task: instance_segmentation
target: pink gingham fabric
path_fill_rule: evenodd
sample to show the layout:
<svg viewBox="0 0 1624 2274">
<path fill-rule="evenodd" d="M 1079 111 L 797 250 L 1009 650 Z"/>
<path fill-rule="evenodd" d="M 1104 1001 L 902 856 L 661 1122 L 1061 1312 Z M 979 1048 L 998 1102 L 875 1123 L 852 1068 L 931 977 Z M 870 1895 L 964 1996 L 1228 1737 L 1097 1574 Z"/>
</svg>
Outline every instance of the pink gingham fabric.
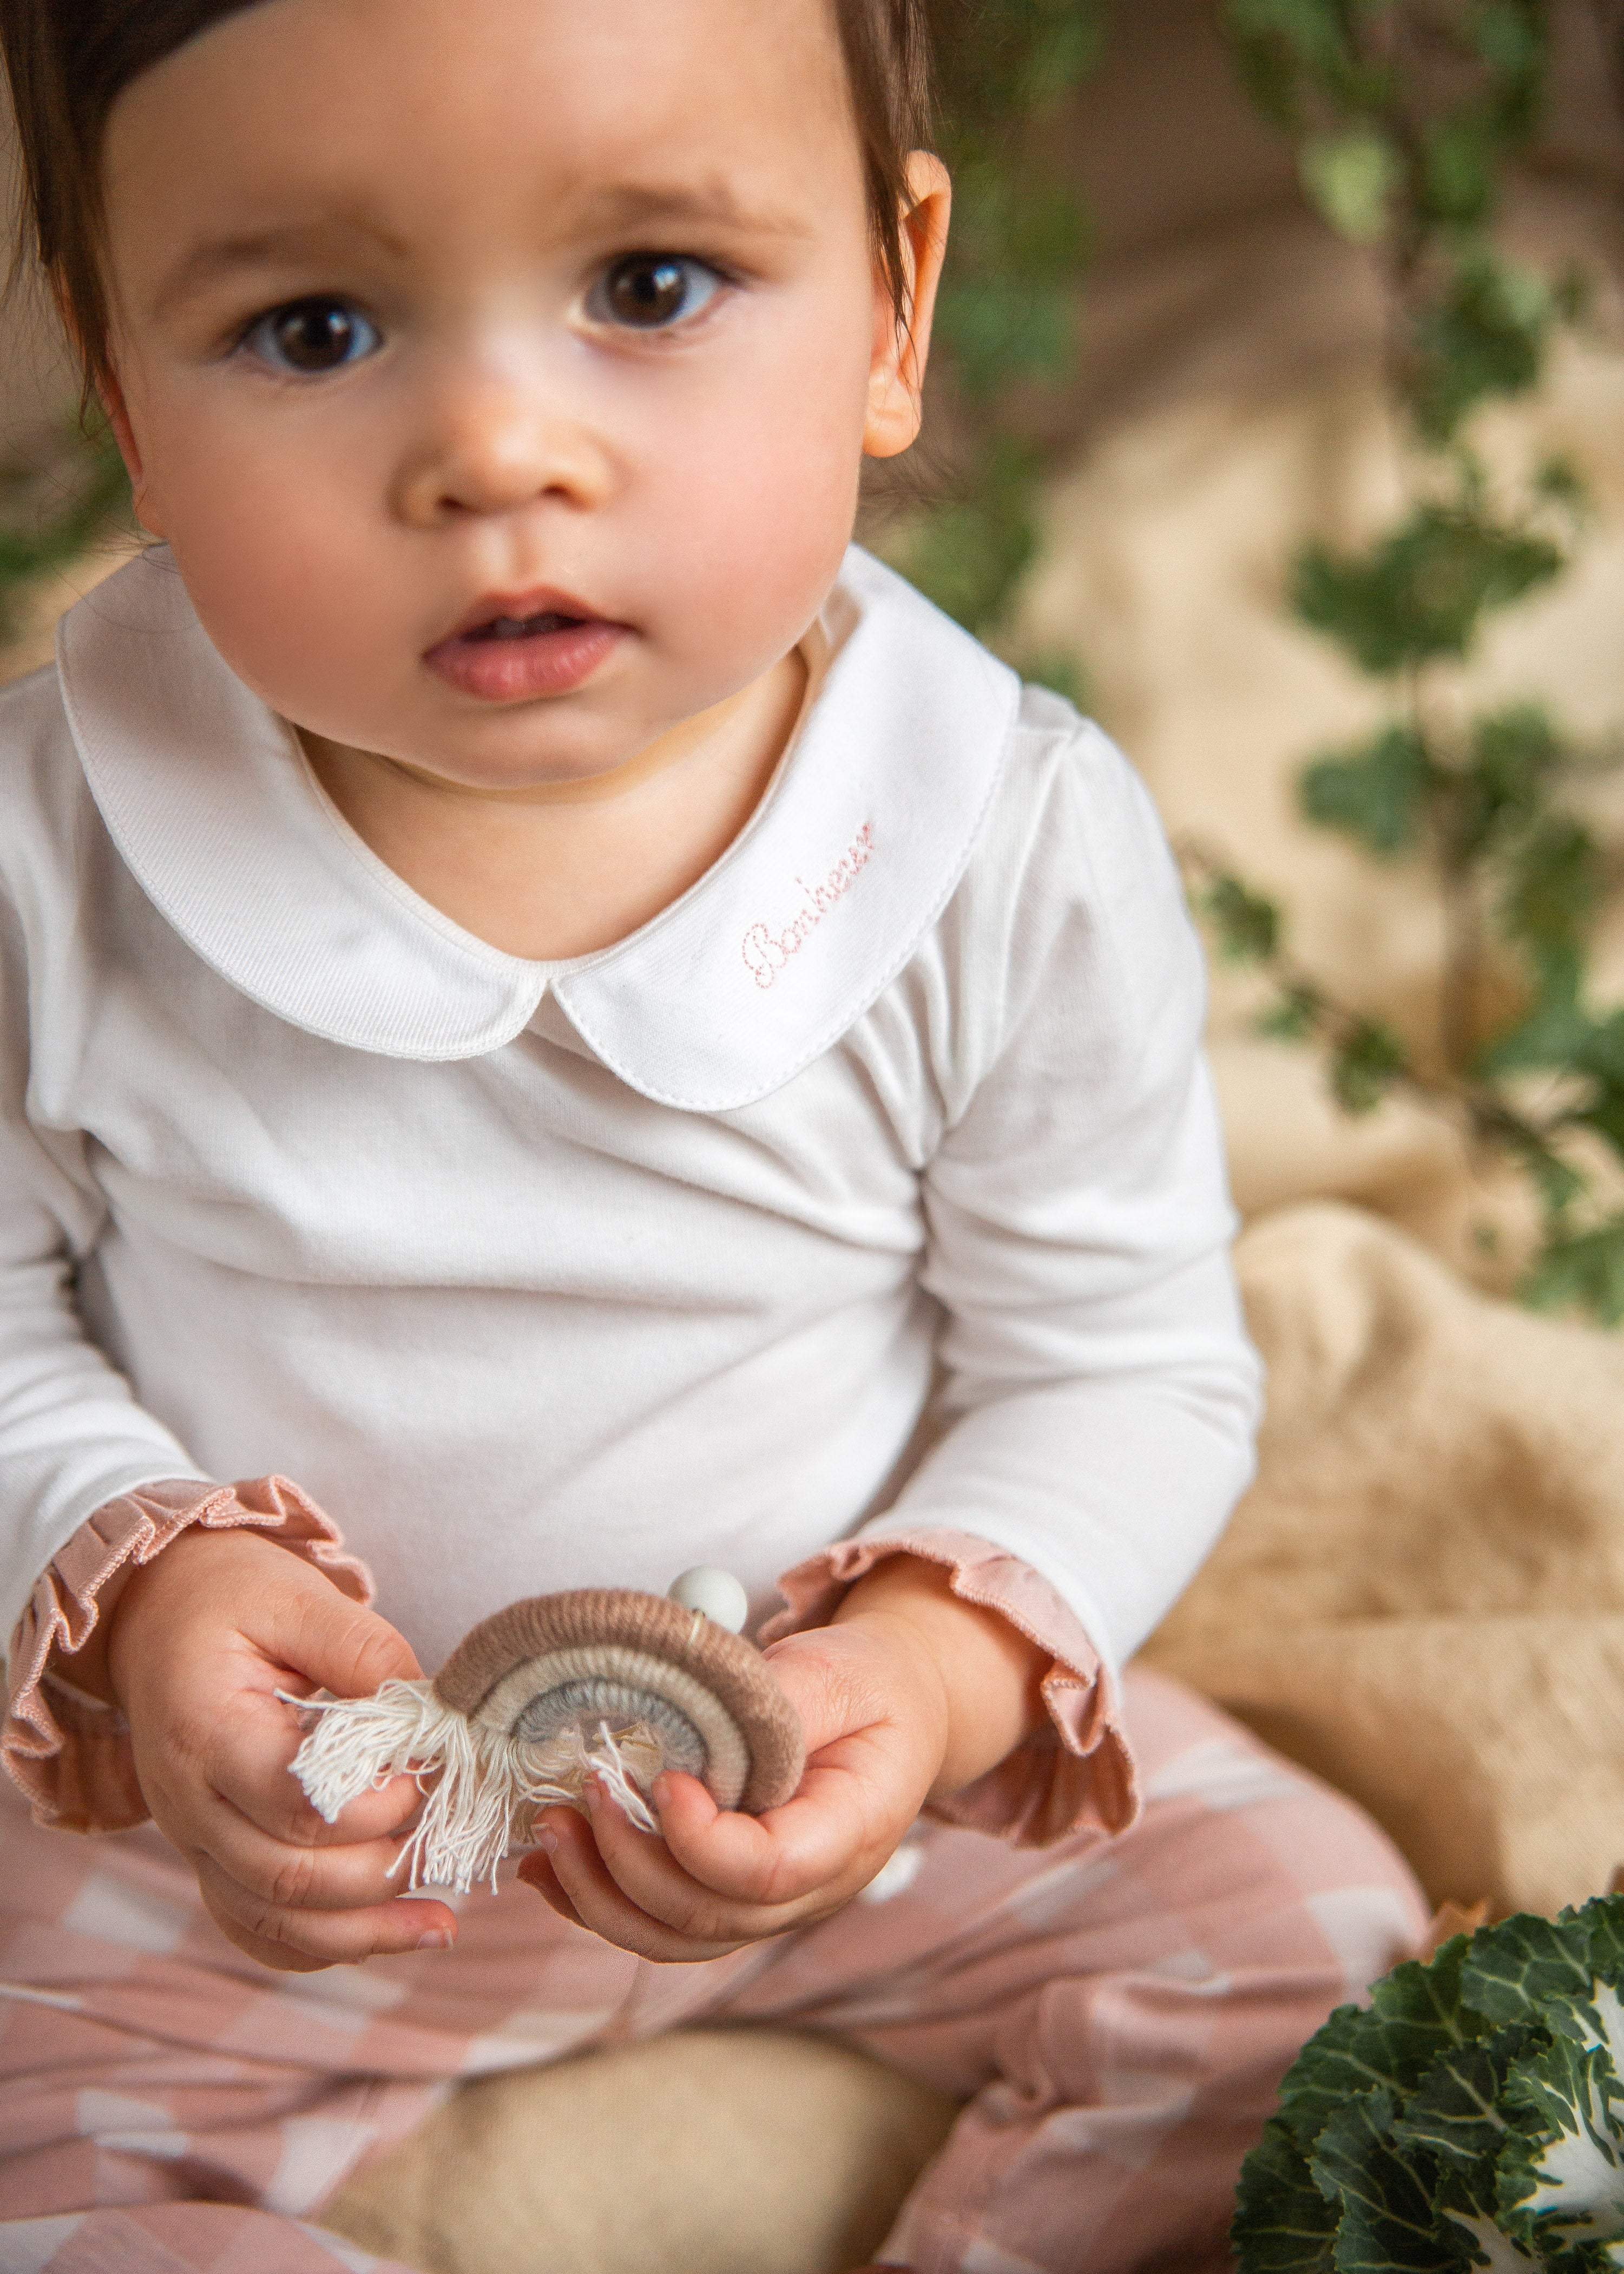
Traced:
<svg viewBox="0 0 1624 2274">
<path fill-rule="evenodd" d="M 20 1795 L 0 1795 L 0 2274 L 329 2274 L 401 2271 L 319 2230 L 321 2205 L 361 2161 L 402 2138 L 456 2081 L 696 2021 L 772 2022 L 832 2033 L 966 2101 L 949 2143 L 916 2187 L 882 2256 L 928 2274 L 1117 2274 L 1157 2264 L 1220 2268 L 1235 2174 L 1296 2049 L 1330 2009 L 1417 1945 L 1427 1923 L 1420 1894 L 1398 1854 L 1352 1804 L 1278 1758 L 1214 1709 L 1159 1676 L 1129 1669 L 1120 1713 L 1143 1799 L 1138 1820 L 1115 1835 L 1093 1824 L 1041 1848 L 921 1820 L 871 1891 L 824 1924 L 706 1965 L 652 1968 L 566 1924 L 519 1884 L 463 1900 L 456 1948 L 299 1977 L 267 1974 L 226 1943 L 202 1909 L 191 1873 L 151 1826 L 85 1840 L 34 1823 Z"/>
</svg>

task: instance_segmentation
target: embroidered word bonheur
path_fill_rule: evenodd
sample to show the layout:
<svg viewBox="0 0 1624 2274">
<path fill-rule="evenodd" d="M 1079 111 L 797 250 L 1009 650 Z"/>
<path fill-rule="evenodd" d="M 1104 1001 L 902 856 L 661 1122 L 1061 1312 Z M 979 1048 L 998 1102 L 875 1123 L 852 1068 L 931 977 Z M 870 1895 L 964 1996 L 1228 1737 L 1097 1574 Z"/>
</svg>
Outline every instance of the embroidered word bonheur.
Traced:
<svg viewBox="0 0 1624 2274">
<path fill-rule="evenodd" d="M 836 866 L 821 883 L 809 884 L 798 874 L 793 880 L 806 897 L 805 905 L 783 930 L 776 931 L 762 922 L 748 928 L 741 943 L 742 957 L 757 986 L 768 990 L 835 904 L 849 892 L 874 853 L 873 823 L 865 822 Z"/>
</svg>

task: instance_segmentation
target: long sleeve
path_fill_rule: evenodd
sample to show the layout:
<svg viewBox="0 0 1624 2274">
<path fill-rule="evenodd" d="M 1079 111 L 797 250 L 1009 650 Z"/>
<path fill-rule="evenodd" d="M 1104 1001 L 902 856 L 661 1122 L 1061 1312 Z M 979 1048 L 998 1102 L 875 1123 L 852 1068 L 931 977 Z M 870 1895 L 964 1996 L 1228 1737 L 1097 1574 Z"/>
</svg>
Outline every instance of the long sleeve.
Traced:
<svg viewBox="0 0 1624 2274">
<path fill-rule="evenodd" d="M 0 900 L 0 1644 L 11 1635 L 31 1599 L 38 1577 L 94 1510 L 134 1487 L 161 1480 L 202 1478 L 203 1473 L 169 1430 L 137 1404 L 125 1380 L 86 1335 L 75 1300 L 75 1269 L 94 1246 L 102 1214 L 91 1179 L 80 1172 L 85 1140 L 77 1133 L 41 1133 L 31 1126 L 26 1108 L 30 1065 L 27 974 L 16 914 Z"/>
<path fill-rule="evenodd" d="M 75 1531 L 40 1575 L 8 1644 L 5 1712 L 0 1729 L 0 1766 L 31 1803 L 36 1821 L 78 1831 L 122 1830 L 145 1820 L 147 1811 L 136 1773 L 128 1726 L 117 1708 L 82 1691 L 75 1679 L 75 1660 L 102 1622 L 109 1587 L 117 1588 L 128 1570 L 149 1564 L 193 1525 L 214 1531 L 251 1528 L 305 1558 L 354 1601 L 371 1602 L 372 1580 L 365 1565 L 344 1551 L 341 1532 L 323 1510 L 288 1479 L 270 1476 L 222 1487 L 177 1479 L 132 1489 L 98 1507 Z"/>
<path fill-rule="evenodd" d="M 924 1282 L 941 1306 L 942 1435 L 891 1505 L 861 1537 L 881 1538 L 937 1528 L 983 1538 L 1044 1577 L 1075 1613 L 1109 1667 L 1120 1665 L 1157 1623 L 1211 1547 L 1251 1473 L 1259 1372 L 1244 1332 L 1227 1255 L 1233 1228 L 1216 1116 L 1200 1052 L 1205 975 L 1176 872 L 1147 794 L 1106 738 L 1087 727 L 1038 748 L 1028 798 L 1010 802 L 1026 837 L 1020 857 L 995 863 L 1016 887 L 989 908 L 973 870 L 941 931 L 946 944 L 943 1129 L 924 1174 L 929 1232 Z"/>
</svg>

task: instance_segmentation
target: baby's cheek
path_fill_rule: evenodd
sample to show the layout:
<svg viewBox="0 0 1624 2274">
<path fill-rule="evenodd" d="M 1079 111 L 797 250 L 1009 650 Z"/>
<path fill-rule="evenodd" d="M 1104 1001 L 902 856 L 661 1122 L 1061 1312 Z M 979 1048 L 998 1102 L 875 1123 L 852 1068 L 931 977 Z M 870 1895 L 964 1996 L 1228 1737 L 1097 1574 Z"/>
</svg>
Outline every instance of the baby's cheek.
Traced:
<svg viewBox="0 0 1624 2274">
<path fill-rule="evenodd" d="M 663 524 L 673 531 L 663 606 L 686 628 L 680 644 L 688 653 L 706 644 L 726 648 L 717 659 L 718 673 L 737 684 L 777 660 L 800 638 L 826 598 L 850 541 L 857 503 L 859 457 L 853 453 L 807 449 L 793 465 L 780 438 L 745 436 L 715 463 L 707 479 L 694 486 L 702 501 L 692 517 L 673 517 Z"/>
<path fill-rule="evenodd" d="M 400 639 L 401 593 L 392 590 L 392 552 L 381 504 L 386 435 L 360 440 L 349 433 L 234 415 L 224 394 L 179 390 L 148 405 L 154 447 L 148 459 L 154 519 L 167 538 L 206 630 L 240 675 L 281 710 L 300 715 L 288 694 L 310 681 L 354 678 L 358 668 L 380 666 Z"/>
<path fill-rule="evenodd" d="M 807 297 L 790 320 L 752 332 L 736 363 L 724 371 L 712 365 L 688 385 L 638 402 L 628 439 L 628 516 L 650 534 L 666 606 L 733 643 L 756 670 L 778 659 L 802 633 L 827 595 L 851 538 L 858 501 L 868 384 L 867 305 L 844 285 Z"/>
<path fill-rule="evenodd" d="M 240 507 L 257 533 L 244 545 L 220 516 L 207 510 L 188 516 L 171 538 L 176 560 L 205 629 L 237 674 L 278 712 L 304 724 L 350 719 L 362 704 L 358 725 L 380 697 L 387 702 L 403 693 L 418 659 L 411 634 L 424 611 L 422 601 L 395 589 L 387 549 L 364 542 L 368 516 L 335 510 L 337 501 L 313 485 L 296 499 L 259 500 L 238 491 Z"/>
</svg>

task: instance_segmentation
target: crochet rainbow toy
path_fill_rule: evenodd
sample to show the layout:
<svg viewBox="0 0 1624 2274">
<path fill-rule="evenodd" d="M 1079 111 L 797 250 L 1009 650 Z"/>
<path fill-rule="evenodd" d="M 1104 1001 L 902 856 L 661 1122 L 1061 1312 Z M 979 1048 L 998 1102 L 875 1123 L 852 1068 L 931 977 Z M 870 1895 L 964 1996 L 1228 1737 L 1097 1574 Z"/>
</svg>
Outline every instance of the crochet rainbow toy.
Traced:
<svg viewBox="0 0 1624 2274">
<path fill-rule="evenodd" d="M 805 1766 L 801 1725 L 760 1653 L 737 1631 L 745 1620 L 745 1593 L 730 1575 L 702 1566 L 680 1577 L 665 1599 L 628 1589 L 578 1590 L 522 1600 L 486 1619 L 468 1634 L 432 1680 L 388 1682 L 363 1699 L 284 1698 L 305 1718 L 307 1733 L 290 1766 L 317 1811 L 330 1823 L 352 1799 L 408 1771 L 425 1791 L 423 1810 L 394 1869 L 407 1869 L 409 1886 L 443 1886 L 465 1894 L 477 1880 L 495 1884 L 496 1867 L 511 1850 L 531 1844 L 536 1813 L 551 1803 L 582 1807 L 586 1778 L 598 1774 L 632 1821 L 648 1832 L 658 1829 L 646 1796 L 663 1769 L 680 1769 L 701 1778 L 720 1807 L 759 1814 L 792 1796 Z"/>
</svg>

